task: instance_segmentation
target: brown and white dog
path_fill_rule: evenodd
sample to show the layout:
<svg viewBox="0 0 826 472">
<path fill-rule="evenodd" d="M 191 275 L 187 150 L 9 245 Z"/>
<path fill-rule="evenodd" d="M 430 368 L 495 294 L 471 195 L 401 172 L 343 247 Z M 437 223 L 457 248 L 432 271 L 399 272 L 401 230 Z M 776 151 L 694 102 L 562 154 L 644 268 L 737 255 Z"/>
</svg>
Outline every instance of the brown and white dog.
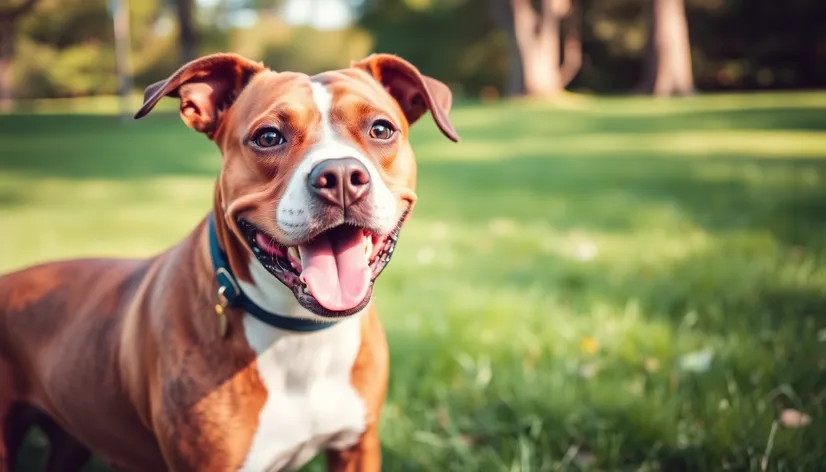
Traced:
<svg viewBox="0 0 826 472">
<path fill-rule="evenodd" d="M 48 263 L 2 276 L 0 289 L 0 472 L 11 471 L 25 430 L 35 423 L 43 427 L 52 445 L 47 471 L 79 471 L 93 452 L 119 471 L 267 471 L 299 468 L 324 449 L 331 471 L 378 471 L 381 463 L 377 421 L 384 401 L 389 367 L 385 334 L 371 302 L 374 281 L 389 260 L 400 228 L 415 203 L 416 163 L 408 138 L 408 127 L 429 110 L 442 133 L 456 142 L 459 137 L 447 117 L 453 100 L 448 87 L 394 55 L 374 54 L 346 69 L 314 75 L 273 71 L 236 54 L 217 54 L 189 62 L 164 81 L 148 87 L 136 119 L 148 114 L 164 96 L 179 97 L 182 121 L 215 142 L 224 156 L 211 212 L 181 243 L 147 260 L 87 259 Z"/>
</svg>

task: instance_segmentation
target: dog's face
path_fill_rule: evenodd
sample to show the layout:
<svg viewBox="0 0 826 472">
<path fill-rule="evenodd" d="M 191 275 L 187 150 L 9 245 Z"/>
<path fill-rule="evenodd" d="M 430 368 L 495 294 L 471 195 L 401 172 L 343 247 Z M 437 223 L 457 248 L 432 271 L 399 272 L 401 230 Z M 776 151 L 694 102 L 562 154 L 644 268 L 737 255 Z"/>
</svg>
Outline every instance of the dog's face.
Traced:
<svg viewBox="0 0 826 472">
<path fill-rule="evenodd" d="M 459 139 L 448 118 L 452 98 L 449 89 L 439 81 L 422 75 L 412 64 L 392 55 L 373 55 L 343 70 L 327 72 L 311 77 L 303 74 L 273 71 L 237 55 L 218 54 L 190 62 L 166 80 L 147 87 L 144 104 L 135 117 L 143 117 L 164 96 L 181 97 L 180 113 L 186 124 L 215 140 L 224 157 L 216 198 L 227 232 L 221 235 L 238 278 L 249 277 L 245 269 L 253 259 L 293 292 L 300 305 L 319 316 L 332 317 L 348 316 L 363 309 L 371 300 L 373 283 L 390 260 L 401 227 L 415 202 L 416 166 L 408 135 L 409 126 L 429 110 L 443 133 L 455 142 Z"/>
</svg>

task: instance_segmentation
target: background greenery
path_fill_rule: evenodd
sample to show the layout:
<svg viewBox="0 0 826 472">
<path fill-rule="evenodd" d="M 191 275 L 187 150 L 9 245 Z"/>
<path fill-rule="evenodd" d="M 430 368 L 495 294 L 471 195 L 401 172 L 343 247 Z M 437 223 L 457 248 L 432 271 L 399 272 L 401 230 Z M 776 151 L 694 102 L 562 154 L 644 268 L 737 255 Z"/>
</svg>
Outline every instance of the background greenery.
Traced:
<svg viewBox="0 0 826 472">
<path fill-rule="evenodd" d="M 167 75 L 183 62 L 178 52 L 175 3 L 199 4 L 195 17 L 199 54 L 231 50 L 265 62 L 275 70 L 297 70 L 309 73 L 345 66 L 372 51 L 399 53 L 426 72 L 449 83 L 456 93 L 478 98 L 483 90 L 504 92 L 508 65 L 507 39 L 490 6 L 491 2 L 508 0 L 344 0 L 358 15 L 355 23 L 340 31 L 321 30 L 286 22 L 278 9 L 287 0 L 130 0 L 131 61 L 138 89 Z M 826 5 L 820 0 L 685 0 L 690 35 L 695 84 L 702 90 L 783 89 L 824 87 L 826 80 Z M 17 38 L 13 62 L 15 95 L 20 98 L 67 97 L 116 93 L 117 88 L 113 43 L 114 34 L 106 0 L 37 0 L 35 8 L 15 28 Z M 650 0 L 574 0 L 583 11 L 582 33 L 583 65 L 569 90 L 621 94 L 631 90 L 642 80 Z M 251 27 L 236 19 L 252 11 L 258 15 L 258 23 Z M 24 0 L 0 0 L 0 5 L 20 3 Z M 297 0 L 322 4 L 316 0 Z"/>
<path fill-rule="evenodd" d="M 376 302 L 389 334 L 392 359 L 391 387 L 381 427 L 386 470 L 472 471 L 641 470 L 759 470 L 773 422 L 779 422 L 768 462 L 769 470 L 826 470 L 826 404 L 826 268 L 826 93 L 704 96 L 673 101 L 575 96 L 555 104 L 517 101 L 493 105 L 461 104 L 453 114 L 464 143 L 455 145 L 442 138 L 427 116 L 414 130 L 413 142 L 419 158 L 419 207 L 403 232 L 396 256 L 378 283 Z M 116 105 L 103 99 L 93 103 L 51 102 L 32 112 L 0 117 L 0 271 L 55 258 L 95 254 L 147 256 L 181 239 L 210 208 L 212 185 L 221 159 L 215 147 L 171 115 L 158 114 L 127 126 L 105 112 Z M 36 434 L 27 447 L 24 471 L 42 459 L 45 446 Z M 811 423 L 797 428 L 779 413 L 787 407 L 807 416 Z"/>
</svg>

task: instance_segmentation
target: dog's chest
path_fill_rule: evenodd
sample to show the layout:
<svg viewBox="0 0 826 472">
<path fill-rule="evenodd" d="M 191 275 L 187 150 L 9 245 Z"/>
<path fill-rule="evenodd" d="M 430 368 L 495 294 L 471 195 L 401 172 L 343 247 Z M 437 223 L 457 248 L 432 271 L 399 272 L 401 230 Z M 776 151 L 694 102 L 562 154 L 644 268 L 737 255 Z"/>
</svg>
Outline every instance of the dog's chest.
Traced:
<svg viewBox="0 0 826 472">
<path fill-rule="evenodd" d="M 350 382 L 352 368 L 361 343 L 359 317 L 349 318 L 330 328 L 312 333 L 293 333 L 275 329 L 250 316 L 245 317 L 245 330 L 248 341 L 257 354 L 257 367 L 261 379 L 267 390 L 267 399 L 259 415 L 259 423 L 242 470 L 246 472 L 261 472 L 297 469 L 312 459 L 322 448 L 343 449 L 354 444 L 366 427 L 366 406 Z"/>
</svg>

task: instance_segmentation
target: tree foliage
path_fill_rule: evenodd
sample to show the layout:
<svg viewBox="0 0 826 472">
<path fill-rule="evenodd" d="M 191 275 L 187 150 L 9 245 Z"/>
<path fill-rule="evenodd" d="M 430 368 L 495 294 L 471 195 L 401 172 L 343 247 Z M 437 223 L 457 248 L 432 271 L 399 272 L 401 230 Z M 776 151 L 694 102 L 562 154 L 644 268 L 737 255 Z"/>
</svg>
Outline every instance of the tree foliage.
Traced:
<svg viewBox="0 0 826 472">
<path fill-rule="evenodd" d="M 425 73 L 435 75 L 455 88 L 474 94 L 486 86 L 499 86 L 507 72 L 507 39 L 504 33 L 496 28 L 487 8 L 480 8 L 480 0 L 376 0 L 369 3 L 359 23 L 365 29 L 371 33 L 375 42 L 374 51 L 394 53 L 406 58 L 419 67 Z"/>
<path fill-rule="evenodd" d="M 345 0 L 358 14 L 356 24 L 341 31 L 319 31 L 309 27 L 288 25 L 280 15 L 286 0 L 218 0 L 210 9 L 196 2 L 199 10 L 193 15 L 198 37 L 194 55 L 230 49 L 264 61 L 274 69 L 312 71 L 342 66 L 372 51 L 396 53 L 414 62 L 420 69 L 449 83 L 459 95 L 479 96 L 518 90 L 512 77 L 516 60 L 507 18 L 491 4 L 510 0 Z M 697 90 L 826 87 L 826 2 L 821 0 L 685 0 L 694 83 Z M 62 97 L 116 92 L 112 21 L 105 0 L 38 0 L 34 8 L 15 23 L 12 67 L 16 97 Z M 568 89 L 604 93 L 626 93 L 636 90 L 646 77 L 644 68 L 649 32 L 651 0 L 575 0 L 580 11 L 581 64 Z M 134 0 L 130 2 L 132 59 L 136 87 L 155 81 L 179 66 L 182 60 L 175 0 Z M 243 29 L 226 20 L 233 12 L 256 11 L 258 22 Z M 20 4 L 25 0 L 0 0 L 0 9 Z"/>
</svg>

